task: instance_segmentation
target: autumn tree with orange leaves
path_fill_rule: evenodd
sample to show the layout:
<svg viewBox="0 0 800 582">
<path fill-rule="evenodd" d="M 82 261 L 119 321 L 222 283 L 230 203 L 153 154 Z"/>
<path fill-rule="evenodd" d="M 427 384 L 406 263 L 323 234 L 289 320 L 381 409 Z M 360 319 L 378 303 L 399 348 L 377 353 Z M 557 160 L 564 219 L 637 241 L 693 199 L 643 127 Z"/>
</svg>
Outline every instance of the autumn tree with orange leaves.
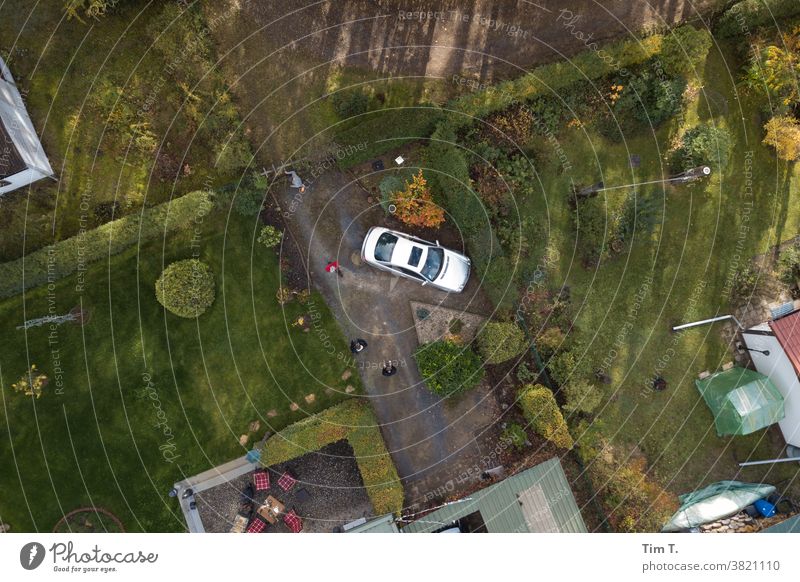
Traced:
<svg viewBox="0 0 800 582">
<path fill-rule="evenodd" d="M 445 221 L 444 210 L 434 202 L 431 192 L 427 186 L 421 170 L 413 176 L 411 182 L 407 182 L 404 189 L 393 194 L 391 200 L 392 204 L 396 207 L 395 216 L 404 223 L 411 226 L 426 227 L 437 227 Z"/>
</svg>

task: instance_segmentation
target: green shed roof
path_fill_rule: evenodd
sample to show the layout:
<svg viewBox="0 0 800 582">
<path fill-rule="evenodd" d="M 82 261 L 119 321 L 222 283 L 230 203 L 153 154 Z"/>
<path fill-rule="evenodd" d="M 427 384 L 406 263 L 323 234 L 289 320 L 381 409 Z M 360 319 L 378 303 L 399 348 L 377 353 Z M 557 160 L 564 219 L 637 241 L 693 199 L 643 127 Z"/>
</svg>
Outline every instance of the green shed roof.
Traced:
<svg viewBox="0 0 800 582">
<path fill-rule="evenodd" d="M 402 528 L 402 533 L 414 533 L 431 532 L 445 527 L 478 510 L 489 533 L 535 532 L 540 533 L 552 532 L 583 533 L 587 531 L 565 474 L 558 459 L 554 458 L 516 474 L 471 495 L 463 501 L 446 506 L 426 515 Z"/>
<path fill-rule="evenodd" d="M 347 533 L 399 533 L 393 514 L 387 514 L 373 519 L 349 530 Z"/>
<path fill-rule="evenodd" d="M 783 521 L 767 528 L 763 529 L 760 533 L 800 533 L 800 513 Z"/>
<path fill-rule="evenodd" d="M 746 435 L 771 425 L 785 418 L 783 397 L 767 376 L 745 368 L 736 367 L 713 374 L 704 379 L 694 382 L 713 415 L 718 435 Z"/>
</svg>

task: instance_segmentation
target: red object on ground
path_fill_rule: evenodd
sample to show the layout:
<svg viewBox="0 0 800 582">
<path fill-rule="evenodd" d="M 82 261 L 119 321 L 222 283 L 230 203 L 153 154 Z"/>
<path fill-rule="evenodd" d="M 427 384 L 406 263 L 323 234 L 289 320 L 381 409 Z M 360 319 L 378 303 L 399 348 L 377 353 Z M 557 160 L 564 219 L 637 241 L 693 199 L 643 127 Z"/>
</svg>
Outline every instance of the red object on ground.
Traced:
<svg viewBox="0 0 800 582">
<path fill-rule="evenodd" d="M 280 478 L 278 482 L 279 487 L 281 487 L 284 491 L 288 491 L 294 486 L 297 481 L 293 476 L 286 472 Z"/>
<path fill-rule="evenodd" d="M 800 374 L 800 310 L 774 321 L 768 322 L 782 348 L 798 374 Z"/>
<path fill-rule="evenodd" d="M 269 474 L 265 471 L 256 471 L 253 476 L 253 480 L 255 487 L 257 491 L 268 490 L 270 487 L 270 483 Z"/>
<path fill-rule="evenodd" d="M 339 269 L 339 265 L 337 261 L 332 261 L 327 264 L 325 268 L 326 272 L 330 272 L 329 273 L 337 271 Z"/>
<path fill-rule="evenodd" d="M 295 510 L 290 510 L 284 517 L 284 523 L 288 526 L 292 533 L 299 533 L 302 529 L 302 521 L 300 517 L 293 511 Z"/>
<path fill-rule="evenodd" d="M 266 523 L 258 518 L 254 518 L 247 529 L 247 533 L 260 533 L 264 530 Z"/>
</svg>

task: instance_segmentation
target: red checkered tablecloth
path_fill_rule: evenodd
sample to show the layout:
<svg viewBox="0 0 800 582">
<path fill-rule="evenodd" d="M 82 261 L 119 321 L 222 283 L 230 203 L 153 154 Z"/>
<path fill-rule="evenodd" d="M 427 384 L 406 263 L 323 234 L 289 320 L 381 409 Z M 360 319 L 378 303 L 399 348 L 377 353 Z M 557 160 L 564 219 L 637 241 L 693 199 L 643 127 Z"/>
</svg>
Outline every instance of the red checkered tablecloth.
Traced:
<svg viewBox="0 0 800 582">
<path fill-rule="evenodd" d="M 280 478 L 278 482 L 279 487 L 281 487 L 284 491 L 288 491 L 294 486 L 297 481 L 294 477 L 287 472 L 283 474 Z"/>
<path fill-rule="evenodd" d="M 260 519 L 256 518 L 255 517 L 247 529 L 247 533 L 258 533 L 262 532 L 265 527 L 266 523 Z"/>
<path fill-rule="evenodd" d="M 299 533 L 302 529 L 302 521 L 300 517 L 291 509 L 284 517 L 284 522 L 289 528 L 293 533 Z"/>
<path fill-rule="evenodd" d="M 256 490 L 260 491 L 264 490 L 268 490 L 270 486 L 270 482 L 269 475 L 266 471 L 259 471 L 254 474 L 253 480 Z"/>
</svg>

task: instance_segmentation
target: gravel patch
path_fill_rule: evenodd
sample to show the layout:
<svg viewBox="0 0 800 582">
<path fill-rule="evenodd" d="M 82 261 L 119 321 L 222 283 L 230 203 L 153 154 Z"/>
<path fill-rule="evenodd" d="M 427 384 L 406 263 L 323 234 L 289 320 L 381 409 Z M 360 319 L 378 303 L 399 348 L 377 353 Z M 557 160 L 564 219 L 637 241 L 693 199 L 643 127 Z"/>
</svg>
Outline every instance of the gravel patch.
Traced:
<svg viewBox="0 0 800 582">
<path fill-rule="evenodd" d="M 345 524 L 363 517 L 372 517 L 374 512 L 365 488 L 351 447 L 345 439 L 326 446 L 319 450 L 268 468 L 270 475 L 270 490 L 258 491 L 251 496 L 253 516 L 269 494 L 284 503 L 288 512 L 292 508 L 303 520 L 303 532 L 331 532 Z M 241 509 L 244 501 L 242 493 L 252 481 L 253 472 L 249 472 L 235 479 L 196 494 L 197 509 L 206 532 L 221 533 L 230 531 L 235 517 L 240 511 L 250 519 L 249 512 Z M 279 477 L 287 470 L 299 480 L 289 492 L 285 492 L 277 485 Z M 267 524 L 264 533 L 284 533 L 290 531 L 280 520 L 276 525 Z M 308 493 L 308 498 L 302 501 L 297 498 L 303 489 Z"/>
<path fill-rule="evenodd" d="M 446 308 L 436 305 L 411 301 L 410 303 L 416 331 L 420 344 L 429 343 L 450 336 L 459 336 L 464 343 L 471 342 L 486 320 L 483 316 L 459 310 Z"/>
</svg>

